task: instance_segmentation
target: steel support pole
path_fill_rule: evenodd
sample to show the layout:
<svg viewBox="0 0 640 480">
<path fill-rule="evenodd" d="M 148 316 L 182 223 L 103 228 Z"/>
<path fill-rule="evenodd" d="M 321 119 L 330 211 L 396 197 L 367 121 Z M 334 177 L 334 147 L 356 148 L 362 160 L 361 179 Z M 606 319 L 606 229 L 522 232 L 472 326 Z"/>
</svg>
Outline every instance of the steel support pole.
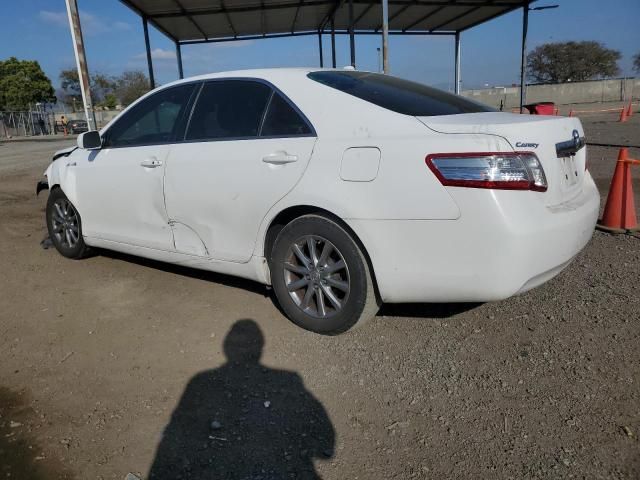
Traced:
<svg viewBox="0 0 640 480">
<path fill-rule="evenodd" d="M 526 84 L 525 79 L 526 57 L 526 46 L 528 26 L 529 5 L 528 2 L 523 5 L 523 21 L 522 38 L 521 61 L 520 89 L 520 113 L 523 113 L 526 100 Z"/>
<path fill-rule="evenodd" d="M 335 33 L 335 24 L 334 17 L 332 17 L 331 20 L 331 39 L 332 61 L 332 67 L 336 69 L 336 54 Z"/>
<path fill-rule="evenodd" d="M 356 67 L 355 44 L 354 21 L 353 0 L 349 0 L 348 5 L 349 29 L 348 27 L 349 32 L 350 42 L 350 55 L 351 65 L 354 69 Z"/>
<path fill-rule="evenodd" d="M 322 32 L 318 30 L 319 55 L 319 58 L 320 68 L 324 68 L 323 50 L 322 37 Z"/>
<path fill-rule="evenodd" d="M 81 93 L 83 101 L 86 119 L 88 124 L 89 130 L 97 130 L 97 125 L 93 108 L 90 87 L 90 83 L 88 70 L 80 21 L 76 0 L 66 0 L 66 4 L 75 57 L 79 78 Z"/>
<path fill-rule="evenodd" d="M 388 0 L 382 0 L 382 59 L 383 73 L 388 75 L 389 71 L 388 52 L 389 23 L 388 12 Z"/>
<path fill-rule="evenodd" d="M 151 89 L 155 89 L 155 84 L 152 59 L 150 45 L 148 29 L 148 24 L 147 20 L 144 16 L 142 19 L 143 24 L 143 28 L 145 43 L 147 61 L 148 67 L 150 87 Z"/>
<path fill-rule="evenodd" d="M 454 83 L 455 81 L 454 90 L 455 94 L 459 95 L 461 88 L 461 45 L 460 32 L 457 31 L 455 35 L 455 64 Z"/>
<path fill-rule="evenodd" d="M 178 71 L 179 78 L 182 79 L 184 78 L 183 67 L 182 57 L 181 52 L 181 46 L 179 42 L 175 42 L 176 52 Z"/>
</svg>

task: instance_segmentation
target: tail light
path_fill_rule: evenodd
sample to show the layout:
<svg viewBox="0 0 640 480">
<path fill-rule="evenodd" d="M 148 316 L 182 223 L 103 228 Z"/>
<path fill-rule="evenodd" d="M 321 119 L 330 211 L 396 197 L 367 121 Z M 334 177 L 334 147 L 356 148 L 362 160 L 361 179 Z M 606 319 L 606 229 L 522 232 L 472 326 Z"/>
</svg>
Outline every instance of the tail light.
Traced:
<svg viewBox="0 0 640 480">
<path fill-rule="evenodd" d="M 499 153 L 453 153 L 431 154 L 426 157 L 426 163 L 443 185 L 474 188 L 524 190 L 530 190 L 543 192 L 547 190 L 547 183 L 543 168 L 535 153 L 525 152 L 501 152 Z"/>
</svg>

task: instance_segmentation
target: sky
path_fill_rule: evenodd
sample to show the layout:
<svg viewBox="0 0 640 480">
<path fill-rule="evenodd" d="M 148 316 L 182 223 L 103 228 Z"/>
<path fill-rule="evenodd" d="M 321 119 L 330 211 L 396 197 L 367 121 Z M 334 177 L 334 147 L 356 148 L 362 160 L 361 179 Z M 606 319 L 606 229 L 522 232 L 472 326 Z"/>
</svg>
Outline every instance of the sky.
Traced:
<svg viewBox="0 0 640 480">
<path fill-rule="evenodd" d="M 560 8 L 530 12 L 528 50 L 547 42 L 595 40 L 622 52 L 620 66 L 622 75 L 633 76 L 632 56 L 640 52 L 640 0 L 539 0 L 534 6 L 558 4 Z M 0 60 L 13 56 L 23 59 L 37 60 L 57 89 L 60 70 L 76 67 L 64 0 L 0 0 Z M 147 70 L 144 40 L 140 18 L 117 0 L 78 0 L 90 73 L 116 75 L 126 70 Z M 184 46 L 182 50 L 185 76 L 221 71 L 251 68 L 319 65 L 318 42 L 316 35 L 289 38 L 252 40 Z M 462 33 L 462 88 L 519 84 L 522 13 L 520 9 Z M 389 44 L 390 69 L 392 74 L 445 89 L 453 90 L 454 56 L 454 39 L 448 36 L 391 36 Z M 150 25 L 150 37 L 156 81 L 160 85 L 178 78 L 174 44 Z M 376 71 L 379 63 L 377 49 L 382 41 L 377 35 L 356 36 L 356 56 L 358 69 Z M 337 66 L 349 65 L 348 35 L 338 35 L 337 40 Z M 330 38 L 327 34 L 324 40 L 324 60 L 330 63 Z"/>
</svg>

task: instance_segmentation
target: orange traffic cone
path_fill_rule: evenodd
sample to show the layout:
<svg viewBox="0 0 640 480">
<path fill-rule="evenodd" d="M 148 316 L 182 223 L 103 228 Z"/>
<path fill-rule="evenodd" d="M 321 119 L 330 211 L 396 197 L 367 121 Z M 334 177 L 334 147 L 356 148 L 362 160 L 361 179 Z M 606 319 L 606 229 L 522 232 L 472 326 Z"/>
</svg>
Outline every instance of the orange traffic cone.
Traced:
<svg viewBox="0 0 640 480">
<path fill-rule="evenodd" d="M 621 110 L 619 121 L 620 122 L 625 122 L 628 120 L 627 109 L 623 106 Z"/>
<path fill-rule="evenodd" d="M 631 163 L 628 159 L 628 148 L 621 148 L 619 154 L 604 210 L 603 215 L 597 226 L 599 229 L 615 233 L 622 233 L 632 230 L 637 230 L 638 226 L 635 208 L 631 174 Z"/>
<path fill-rule="evenodd" d="M 569 113 L 569 117 L 573 117 L 574 116 L 574 112 L 572 108 Z"/>
<path fill-rule="evenodd" d="M 630 100 L 627 113 L 627 117 L 630 118 L 633 116 L 632 100 L 631 102 Z"/>
</svg>

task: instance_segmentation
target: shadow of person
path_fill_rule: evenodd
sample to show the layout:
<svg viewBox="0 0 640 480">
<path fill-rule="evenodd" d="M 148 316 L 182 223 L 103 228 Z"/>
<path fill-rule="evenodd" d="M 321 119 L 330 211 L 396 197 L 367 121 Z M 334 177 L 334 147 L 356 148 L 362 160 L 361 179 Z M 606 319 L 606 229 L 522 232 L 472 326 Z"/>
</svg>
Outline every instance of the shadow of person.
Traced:
<svg viewBox="0 0 640 480">
<path fill-rule="evenodd" d="M 231 328 L 224 341 L 224 351 L 228 362 L 216 369 L 203 371 L 191 379 L 161 438 L 148 478 L 153 480 L 194 479 L 256 480 L 295 479 L 319 479 L 312 460 L 333 457 L 335 438 L 334 429 L 322 405 L 304 386 L 301 377 L 295 372 L 271 369 L 259 364 L 265 339 L 254 320 L 239 320 Z"/>
</svg>

